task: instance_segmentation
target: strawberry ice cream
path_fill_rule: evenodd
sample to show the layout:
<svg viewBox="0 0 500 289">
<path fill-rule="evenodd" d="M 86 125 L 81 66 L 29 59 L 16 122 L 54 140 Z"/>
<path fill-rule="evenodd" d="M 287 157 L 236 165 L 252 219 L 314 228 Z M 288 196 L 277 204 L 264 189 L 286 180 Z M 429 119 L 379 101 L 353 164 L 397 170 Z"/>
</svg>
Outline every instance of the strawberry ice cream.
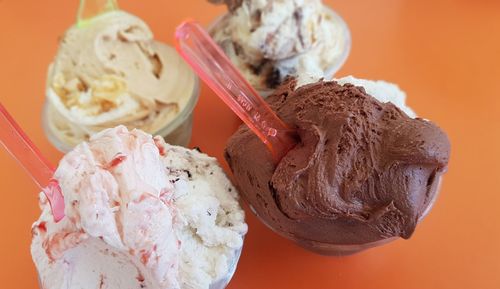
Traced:
<svg viewBox="0 0 500 289">
<path fill-rule="evenodd" d="M 139 130 L 128 131 L 123 125 L 94 135 L 90 140 L 79 145 L 62 159 L 54 176 L 59 182 L 65 198 L 65 217 L 60 223 L 55 223 L 48 203 L 43 194 L 40 195 L 42 214 L 33 227 L 32 255 L 40 277 L 42 289 L 111 288 L 129 289 L 142 288 L 214 288 L 210 285 L 230 278 L 243 243 L 243 237 L 247 230 L 243 212 L 238 203 L 236 191 L 214 159 L 197 151 L 169 145 L 159 137 L 155 138 Z"/>
</svg>

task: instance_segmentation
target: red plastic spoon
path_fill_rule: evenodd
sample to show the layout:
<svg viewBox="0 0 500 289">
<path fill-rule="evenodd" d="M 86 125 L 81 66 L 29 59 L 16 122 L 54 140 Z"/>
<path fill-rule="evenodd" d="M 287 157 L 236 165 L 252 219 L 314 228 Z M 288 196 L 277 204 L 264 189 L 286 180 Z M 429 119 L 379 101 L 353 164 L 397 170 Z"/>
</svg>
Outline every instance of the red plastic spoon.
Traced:
<svg viewBox="0 0 500 289">
<path fill-rule="evenodd" d="M 205 82 L 252 130 L 267 146 L 272 153 L 276 160 L 280 160 L 296 143 L 294 137 L 295 131 L 289 128 L 272 110 L 264 100 L 237 70 L 223 52 L 203 28 L 196 21 L 188 20 L 179 26 L 176 31 L 176 48 L 181 55 Z"/>
<path fill-rule="evenodd" d="M 62 192 L 57 180 L 51 179 L 54 173 L 54 169 L 42 155 L 38 149 L 14 120 L 0 102 L 0 140 L 2 144 L 6 149 L 19 163 L 29 174 L 35 182 L 42 190 L 49 201 L 55 221 L 58 222 L 64 217 L 64 210 L 65 206 Z"/>
</svg>

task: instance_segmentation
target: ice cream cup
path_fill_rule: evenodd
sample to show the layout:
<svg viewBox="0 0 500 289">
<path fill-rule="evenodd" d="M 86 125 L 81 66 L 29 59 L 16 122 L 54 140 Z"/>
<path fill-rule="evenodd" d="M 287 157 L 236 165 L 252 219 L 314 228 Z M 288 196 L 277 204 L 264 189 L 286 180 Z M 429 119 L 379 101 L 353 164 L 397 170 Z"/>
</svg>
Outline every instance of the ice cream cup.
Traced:
<svg viewBox="0 0 500 289">
<path fill-rule="evenodd" d="M 325 80 L 331 80 L 334 76 L 340 69 L 346 61 L 350 53 L 352 42 L 351 34 L 347 24 L 341 16 L 329 7 L 325 6 L 324 7 L 327 12 L 335 22 L 339 25 L 343 36 L 344 34 L 345 40 L 340 55 L 335 60 L 335 62 L 331 63 L 329 67 L 325 69 L 324 74 Z M 227 13 L 220 16 L 214 21 L 208 25 L 207 30 L 211 33 L 214 28 L 218 26 L 218 24 L 226 18 L 229 13 Z M 266 98 L 271 95 L 274 91 L 274 89 L 257 89 L 258 93 L 263 97 Z"/>
<path fill-rule="evenodd" d="M 157 131 L 149 132 L 153 135 L 159 135 L 163 137 L 167 143 L 174 145 L 185 146 L 189 144 L 191 138 L 193 121 L 193 111 L 199 98 L 200 90 L 198 76 L 195 76 L 195 82 L 192 93 L 186 105 L 176 116 L 176 117 L 167 123 Z M 42 123 L 45 134 L 51 143 L 61 152 L 66 153 L 79 143 L 67 143 L 58 136 L 57 129 L 52 120 L 57 117 L 62 118 L 64 117 L 46 100 L 42 113 Z M 80 126 L 72 121 L 65 119 L 67 126 Z M 121 124 L 127 126 L 126 122 Z M 104 129 L 108 127 L 103 127 Z"/>
<path fill-rule="evenodd" d="M 227 275 L 220 279 L 214 282 L 210 285 L 209 289 L 222 289 L 226 288 L 233 276 L 236 270 L 242 250 L 243 247 L 242 247 L 236 251 L 234 257 L 234 258 L 231 262 Z"/>
<path fill-rule="evenodd" d="M 301 247 L 310 251 L 327 256 L 348 256 L 372 248 L 387 244 L 399 239 L 398 237 L 393 237 L 362 244 L 334 244 L 302 239 L 281 232 L 274 229 L 273 227 L 266 223 L 265 219 L 260 217 L 254 208 L 250 204 L 249 206 L 252 211 L 260 220 L 263 223 L 269 228 L 276 233 L 294 242 Z M 418 222 L 422 222 L 423 220 L 431 210 L 434 205 L 439 193 L 441 187 L 442 179 L 441 177 L 433 189 L 436 191 L 433 198 L 424 211 Z"/>
<path fill-rule="evenodd" d="M 196 76 L 196 81 L 191 98 L 186 106 L 183 111 L 181 111 L 175 119 L 164 127 L 152 134 L 155 135 L 159 135 L 163 137 L 167 143 L 174 145 L 187 146 L 189 143 L 191 138 L 193 121 L 193 110 L 196 105 L 199 98 L 200 91 L 199 84 L 199 80 Z"/>
<path fill-rule="evenodd" d="M 241 254 L 243 246 L 241 248 L 235 251 L 235 254 L 233 259 L 229 265 L 229 269 L 227 275 L 222 278 L 213 282 L 210 286 L 209 289 L 222 289 L 226 288 L 235 273 Z M 38 281 L 40 289 L 45 289 L 42 285 L 40 278 L 38 273 Z"/>
</svg>

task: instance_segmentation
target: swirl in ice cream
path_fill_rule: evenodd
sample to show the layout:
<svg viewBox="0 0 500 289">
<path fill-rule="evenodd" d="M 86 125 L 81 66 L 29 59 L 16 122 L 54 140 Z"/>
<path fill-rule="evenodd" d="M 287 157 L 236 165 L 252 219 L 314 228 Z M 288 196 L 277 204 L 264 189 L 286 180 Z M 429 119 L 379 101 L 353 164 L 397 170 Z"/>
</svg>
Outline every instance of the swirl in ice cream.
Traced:
<svg viewBox="0 0 500 289">
<path fill-rule="evenodd" d="M 209 0 L 218 4 L 225 2 L 230 11 L 211 29 L 211 33 L 215 39 L 234 63 L 255 88 L 262 90 L 274 88 L 278 85 L 288 76 L 299 76 L 301 83 L 314 81 L 322 77 L 332 77 L 324 74 L 336 64 L 340 66 L 344 60 L 349 49 L 350 38 L 349 33 L 342 20 L 322 4 L 321 0 L 294 0 L 286 1 L 242 0 L 238 1 L 226 0 Z"/>
<path fill-rule="evenodd" d="M 418 118 L 404 103 L 404 94 L 394 85 L 383 82 L 358 80 L 351 77 L 336 81 L 315 83 L 296 88 L 296 81 L 287 82 L 272 95 L 269 100 L 274 109 L 286 123 L 297 129 L 300 140 L 296 147 L 290 150 L 277 165 L 264 145 L 246 126 L 242 126 L 231 138 L 226 149 L 226 156 L 241 192 L 265 223 L 282 234 L 315 251 L 322 251 L 322 244 L 356 245 L 376 242 L 394 237 L 410 238 L 420 219 L 426 214 L 436 195 L 440 179 L 447 168 L 450 151 L 450 144 L 446 134 L 432 122 Z"/>
<path fill-rule="evenodd" d="M 66 207 L 66 216 L 60 223 L 54 223 L 49 204 L 41 193 L 42 214 L 33 227 L 32 255 L 40 276 L 42 288 L 47 289 L 108 288 L 112 289 L 167 288 L 177 288 L 208 289 L 210 284 L 231 274 L 247 229 L 244 219 L 244 213 L 238 203 L 236 191 L 214 159 L 196 151 L 165 144 L 162 138 L 155 137 L 138 130 L 128 131 L 124 126 L 105 130 L 91 137 L 90 141 L 80 144 L 63 158 L 53 177 L 59 181 L 64 195 Z"/>
<path fill-rule="evenodd" d="M 61 141 L 70 146 L 74 146 L 100 130 L 122 124 L 130 128 L 139 128 L 153 134 L 168 124 L 185 108 L 192 95 L 196 85 L 196 76 L 172 48 L 153 39 L 153 35 L 146 23 L 137 17 L 122 11 L 114 11 L 96 17 L 83 27 L 73 26 L 62 36 L 59 49 L 54 61 L 49 68 L 47 84 L 48 111 L 46 115 L 51 132 Z"/>
</svg>

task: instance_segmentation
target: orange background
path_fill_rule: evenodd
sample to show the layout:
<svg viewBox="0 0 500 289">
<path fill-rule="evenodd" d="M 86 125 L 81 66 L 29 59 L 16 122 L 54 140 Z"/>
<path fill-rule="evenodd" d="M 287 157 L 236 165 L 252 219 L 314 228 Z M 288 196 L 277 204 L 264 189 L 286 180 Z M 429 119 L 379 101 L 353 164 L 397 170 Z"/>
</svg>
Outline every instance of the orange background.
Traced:
<svg viewBox="0 0 500 289">
<path fill-rule="evenodd" d="M 251 213 L 247 213 L 250 229 L 238 270 L 229 288 L 283 288 L 292 289 L 315 288 L 406 288 L 471 288 L 500 289 L 500 23 L 500 0 L 332 0 L 325 2 L 339 12 L 349 24 L 353 35 L 353 47 L 350 57 L 338 75 L 353 74 L 363 78 L 388 80 L 399 84 L 408 94 L 408 103 L 423 117 L 434 120 L 448 132 L 452 143 L 452 158 L 437 205 L 409 241 L 400 241 L 353 256 L 342 258 L 323 257 L 308 252 L 274 234 L 257 221 Z M 61 156 L 48 142 L 41 129 L 40 114 L 44 96 L 46 69 L 56 51 L 58 38 L 75 19 L 77 0 L 0 0 L 0 99 L 52 162 L 56 163 Z M 37 189 L 30 179 L 4 151 L 0 150 L 0 176 L 3 186 L 0 205 L 0 288 L 37 288 L 35 271 L 29 252 L 31 224 L 39 214 L 36 199 Z M 170 0 L 144 1 L 120 0 L 121 7 L 141 17 L 150 24 L 158 39 L 172 44 L 173 29 L 186 17 L 191 16 L 206 24 L 224 11 L 223 7 L 215 7 L 202 0 Z M 221 159 L 225 141 L 236 128 L 238 120 L 205 85 L 196 111 L 192 144 Z"/>
</svg>

